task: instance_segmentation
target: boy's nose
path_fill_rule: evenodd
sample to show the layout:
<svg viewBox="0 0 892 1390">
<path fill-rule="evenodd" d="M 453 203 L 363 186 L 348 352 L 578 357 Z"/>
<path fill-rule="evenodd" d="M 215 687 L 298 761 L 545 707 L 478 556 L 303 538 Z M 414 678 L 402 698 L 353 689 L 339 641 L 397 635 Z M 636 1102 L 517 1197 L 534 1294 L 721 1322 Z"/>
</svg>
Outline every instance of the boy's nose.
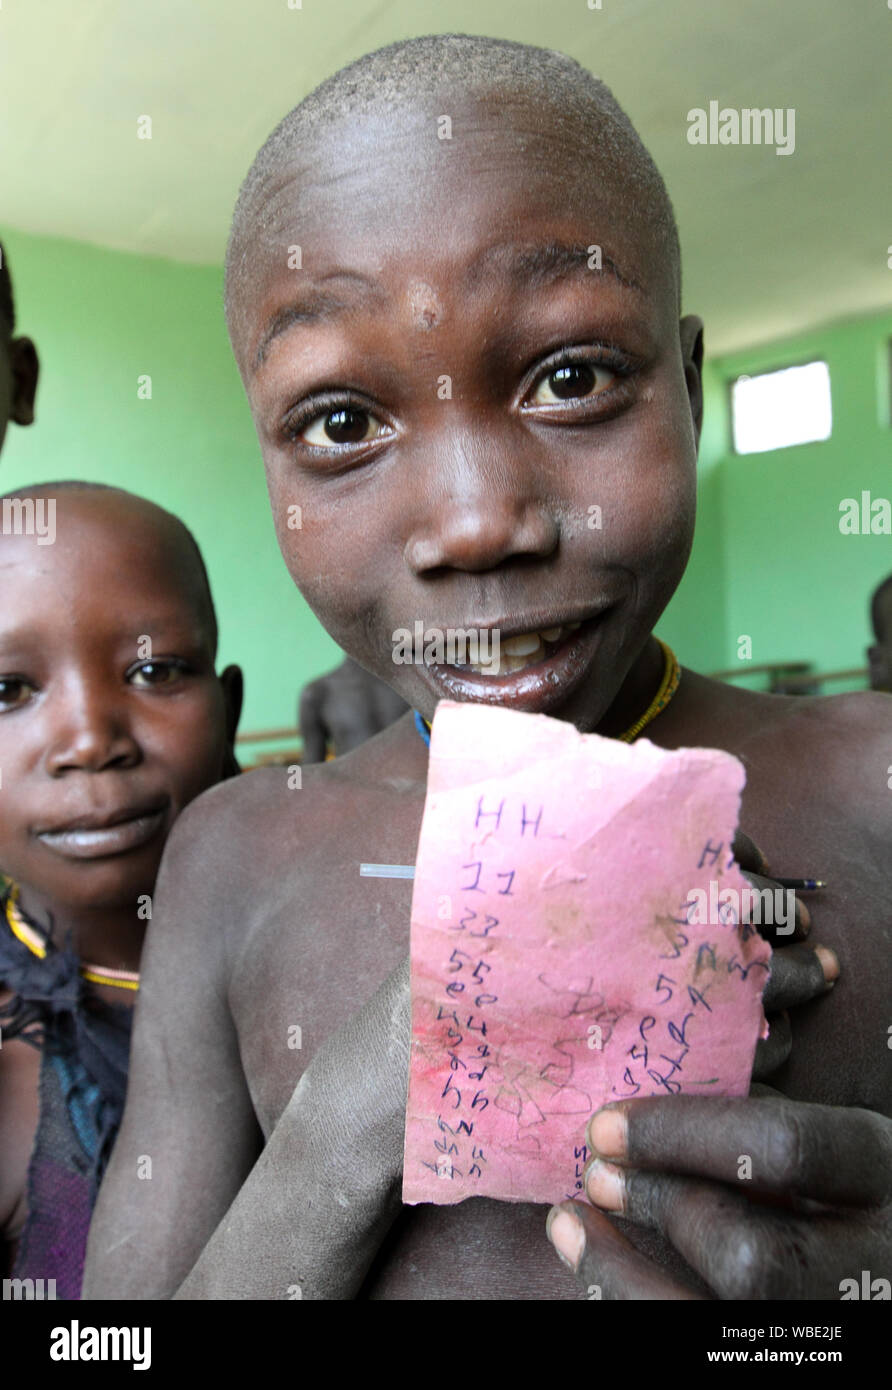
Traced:
<svg viewBox="0 0 892 1390">
<path fill-rule="evenodd" d="M 76 703 L 66 700 L 64 710 L 48 741 L 45 758 L 47 770 L 54 776 L 69 770 L 102 771 L 110 768 L 134 766 L 141 758 L 140 750 L 127 721 L 113 703 L 89 692 L 83 692 Z"/>
<path fill-rule="evenodd" d="M 483 444 L 464 439 L 453 449 L 449 468 L 424 470 L 419 519 L 408 538 L 405 549 L 406 561 L 416 574 L 440 567 L 476 572 L 491 569 L 509 559 L 524 556 L 548 557 L 557 547 L 560 531 L 558 520 L 534 484 L 535 474 L 526 468 L 518 458 L 505 457 Z M 436 490 L 429 487 L 428 478 L 437 478 Z"/>
</svg>

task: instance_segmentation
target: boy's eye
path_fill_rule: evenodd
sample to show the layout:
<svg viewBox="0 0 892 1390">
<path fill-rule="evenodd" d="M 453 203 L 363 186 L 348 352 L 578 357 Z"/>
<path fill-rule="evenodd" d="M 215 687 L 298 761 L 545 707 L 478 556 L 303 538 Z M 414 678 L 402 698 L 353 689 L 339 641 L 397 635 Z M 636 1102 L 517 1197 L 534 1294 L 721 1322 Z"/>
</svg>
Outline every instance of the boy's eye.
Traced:
<svg viewBox="0 0 892 1390">
<path fill-rule="evenodd" d="M 7 678 L 0 677 L 0 712 L 21 706 L 28 701 L 35 688 L 22 678 L 11 677 Z"/>
<path fill-rule="evenodd" d="M 305 443 L 318 447 L 327 448 L 362 443 L 376 438 L 386 431 L 386 427 L 368 411 L 351 407 L 340 407 L 314 417 L 300 433 L 300 437 Z"/>
<path fill-rule="evenodd" d="M 140 688 L 153 688 L 174 683 L 181 679 L 186 669 L 185 664 L 181 662 L 167 661 L 146 661 L 131 669 L 128 673 L 130 683 Z"/>
<path fill-rule="evenodd" d="M 531 398 L 531 403 L 540 405 L 589 397 L 608 390 L 616 379 L 617 373 L 603 366 L 591 363 L 570 363 L 557 367 L 540 381 Z"/>
</svg>

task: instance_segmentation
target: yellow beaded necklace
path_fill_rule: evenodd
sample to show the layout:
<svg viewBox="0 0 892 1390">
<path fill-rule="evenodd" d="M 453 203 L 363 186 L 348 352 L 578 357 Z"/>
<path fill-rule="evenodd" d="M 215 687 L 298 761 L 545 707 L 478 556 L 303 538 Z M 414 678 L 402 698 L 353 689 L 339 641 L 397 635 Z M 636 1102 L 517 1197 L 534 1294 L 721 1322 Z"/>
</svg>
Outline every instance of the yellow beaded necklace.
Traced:
<svg viewBox="0 0 892 1390">
<path fill-rule="evenodd" d="M 17 905 L 19 891 L 17 885 L 12 885 L 6 900 L 5 911 L 7 923 L 14 936 L 35 956 L 42 959 L 47 955 L 46 945 L 36 930 L 28 924 Z M 114 969 L 97 965 L 85 964 L 80 967 L 81 977 L 93 983 L 136 991 L 139 987 L 139 973 Z"/>
<path fill-rule="evenodd" d="M 668 704 L 676 692 L 680 683 L 681 669 L 673 651 L 668 645 L 658 638 L 664 657 L 664 668 L 662 680 L 654 698 L 643 715 L 628 729 L 617 737 L 620 741 L 631 743 L 642 731 Z"/>
</svg>

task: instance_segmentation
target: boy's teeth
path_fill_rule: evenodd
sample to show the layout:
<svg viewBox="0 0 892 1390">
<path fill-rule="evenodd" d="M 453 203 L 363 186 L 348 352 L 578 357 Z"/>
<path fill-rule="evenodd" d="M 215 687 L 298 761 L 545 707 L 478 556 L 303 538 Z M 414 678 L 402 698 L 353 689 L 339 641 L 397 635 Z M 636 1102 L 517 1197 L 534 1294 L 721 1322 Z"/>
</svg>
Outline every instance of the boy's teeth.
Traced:
<svg viewBox="0 0 892 1390">
<path fill-rule="evenodd" d="M 502 641 L 500 645 L 501 652 L 510 657 L 526 657 L 537 651 L 541 643 L 540 635 L 535 632 L 510 637 Z M 547 638 L 547 633 L 543 632 L 542 636 L 553 641 L 554 637 Z M 559 629 L 549 629 L 548 632 L 557 632 Z"/>
<path fill-rule="evenodd" d="M 556 644 L 581 626 L 581 622 L 573 622 L 528 633 L 519 634 L 501 641 L 499 647 L 499 662 L 486 664 L 471 662 L 465 668 L 475 673 L 489 676 L 511 674 L 537 663 L 545 658 L 546 653 L 544 643 Z"/>
</svg>

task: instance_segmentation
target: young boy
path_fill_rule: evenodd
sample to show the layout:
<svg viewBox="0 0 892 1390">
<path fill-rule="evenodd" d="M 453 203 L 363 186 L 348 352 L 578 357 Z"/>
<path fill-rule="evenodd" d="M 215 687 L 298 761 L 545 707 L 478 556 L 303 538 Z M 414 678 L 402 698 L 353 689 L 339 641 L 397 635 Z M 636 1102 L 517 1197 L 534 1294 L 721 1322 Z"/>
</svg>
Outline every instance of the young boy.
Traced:
<svg viewBox="0 0 892 1390">
<path fill-rule="evenodd" d="M 795 1051 L 778 1076 L 785 1095 L 722 1101 L 677 1096 L 606 1112 L 629 1125 L 597 1142 L 632 1167 L 623 1189 L 620 1169 L 595 1168 L 589 1191 L 601 1205 L 626 1212 L 638 1252 L 606 1217 L 571 1205 L 550 1232 L 581 1281 L 545 1252 L 543 1208 L 484 1200 L 399 1210 L 408 1044 L 407 956 L 411 883 L 359 878 L 360 862 L 413 863 L 425 793 L 427 746 L 410 714 L 353 753 L 306 774 L 300 790 L 273 769 L 210 792 L 178 825 L 162 866 L 125 1118 L 90 1238 L 89 1297 L 566 1298 L 597 1282 L 607 1296 L 834 1297 L 843 1275 L 888 1269 L 889 1054 L 887 1049 L 890 705 L 878 696 L 791 700 L 743 692 L 683 670 L 676 695 L 645 732 L 663 748 L 710 745 L 736 753 L 748 768 L 741 822 L 783 874 L 818 873 L 830 883 L 813 911 L 844 969 L 834 994 L 799 1011 Z M 565 56 L 493 40 L 444 35 L 391 46 L 329 79 L 288 117 L 261 150 L 238 199 L 227 264 L 228 325 L 261 442 L 280 545 L 296 583 L 339 644 L 430 721 L 442 696 L 546 713 L 618 737 L 648 711 L 665 670 L 652 630 L 683 573 L 693 532 L 702 340 L 699 320 L 679 317 L 679 253 L 667 192 L 635 133 L 605 88 Z M 392 662 L 394 632 L 424 627 L 498 629 L 511 674 Z M 737 1183 L 738 1154 L 752 1154 L 758 1179 L 750 1205 Z M 139 1155 L 153 1157 L 153 1181 L 138 1181 Z M 819 1219 L 799 1197 L 834 1204 Z M 287 527 L 293 503 L 302 506 L 302 530 Z M 793 1193 L 795 1210 L 770 1198 Z"/>
<path fill-rule="evenodd" d="M 204 566 L 194 539 L 178 519 L 147 501 L 101 485 L 51 482 L 0 498 L 0 862 L 4 875 L 0 895 L 0 1224 L 3 1276 L 53 1282 L 47 1297 L 78 1298 L 91 1208 L 123 1107 L 132 1006 L 136 996 L 140 953 L 162 850 L 175 818 L 191 800 L 234 768 L 232 747 L 241 696 L 238 668 L 215 675 L 216 621 Z M 26 524 L 36 514 L 42 518 L 40 535 Z"/>
</svg>

